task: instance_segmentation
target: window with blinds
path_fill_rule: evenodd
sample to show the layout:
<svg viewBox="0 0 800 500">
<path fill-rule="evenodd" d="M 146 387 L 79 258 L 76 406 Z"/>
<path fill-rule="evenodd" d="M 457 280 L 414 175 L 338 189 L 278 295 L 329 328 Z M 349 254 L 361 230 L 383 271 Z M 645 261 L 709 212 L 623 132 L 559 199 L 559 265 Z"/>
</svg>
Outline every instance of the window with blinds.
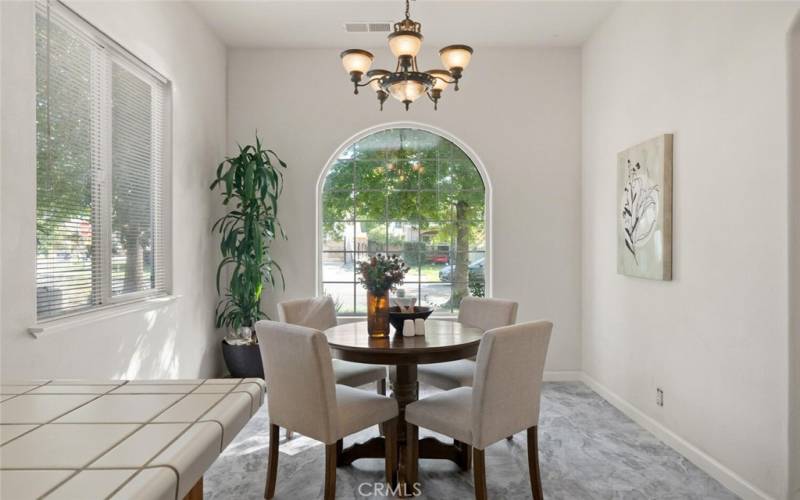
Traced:
<svg viewBox="0 0 800 500">
<path fill-rule="evenodd" d="M 168 88 L 166 80 L 57 1 L 38 3 L 36 16 L 37 148 L 37 316 L 41 320 L 85 311 L 119 302 L 165 293 L 168 286 L 165 220 L 165 111 Z"/>
</svg>

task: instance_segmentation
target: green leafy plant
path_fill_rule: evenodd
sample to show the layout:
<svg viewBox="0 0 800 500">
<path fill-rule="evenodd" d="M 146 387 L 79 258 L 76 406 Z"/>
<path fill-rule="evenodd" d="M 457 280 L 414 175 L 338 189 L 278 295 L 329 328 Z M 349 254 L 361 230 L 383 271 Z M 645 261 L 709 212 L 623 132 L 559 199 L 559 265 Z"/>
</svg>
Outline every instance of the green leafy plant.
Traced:
<svg viewBox="0 0 800 500">
<path fill-rule="evenodd" d="M 222 258 L 217 270 L 216 279 L 217 291 L 222 297 L 216 308 L 216 326 L 236 330 L 242 327 L 252 327 L 258 320 L 268 317 L 261 309 L 261 300 L 265 283 L 275 287 L 275 274 L 279 274 L 282 286 L 286 287 L 281 268 L 270 256 L 269 249 L 271 242 L 277 237 L 287 239 L 278 221 L 278 199 L 283 189 L 283 171 L 287 166 L 273 150 L 263 148 L 260 139 L 256 136 L 256 145 L 239 146 L 239 155 L 227 158 L 217 167 L 216 176 L 210 187 L 211 191 L 220 188 L 224 206 L 229 207 L 228 212 L 214 223 L 212 231 L 219 233 Z M 220 285 L 225 269 L 229 274 L 227 286 L 223 295 Z"/>
<path fill-rule="evenodd" d="M 390 290 L 395 290 L 398 285 L 403 283 L 406 274 L 409 270 L 403 260 L 396 255 L 389 256 L 382 254 L 378 254 L 368 259 L 357 264 L 358 282 L 370 292 L 376 295 L 381 295 Z"/>
</svg>

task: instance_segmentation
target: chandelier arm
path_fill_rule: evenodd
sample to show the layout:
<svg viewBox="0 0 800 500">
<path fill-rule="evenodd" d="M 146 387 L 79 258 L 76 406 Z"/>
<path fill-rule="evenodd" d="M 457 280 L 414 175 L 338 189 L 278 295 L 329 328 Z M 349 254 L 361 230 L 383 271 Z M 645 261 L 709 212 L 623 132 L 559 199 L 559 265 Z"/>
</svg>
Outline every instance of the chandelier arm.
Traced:
<svg viewBox="0 0 800 500">
<path fill-rule="evenodd" d="M 394 72 L 379 70 L 365 71 L 370 66 L 374 56 L 367 51 L 354 49 L 347 50 L 341 54 L 343 65 L 350 75 L 350 79 L 353 84 L 354 93 L 358 94 L 361 87 L 371 86 L 376 91 L 381 111 L 389 96 L 401 101 L 407 111 L 412 103 L 424 93 L 433 102 L 436 109 L 445 87 L 454 83 L 454 90 L 458 91 L 463 69 L 469 61 L 469 55 L 457 54 L 452 57 L 442 59 L 461 64 L 444 64 L 452 67 L 448 70 L 431 70 L 425 73 L 419 70 L 417 57 L 422 41 L 422 25 L 410 18 L 410 0 L 405 0 L 405 19 L 394 24 L 394 32 L 389 35 L 389 45 L 393 53 L 398 53 Z M 439 51 L 441 55 L 447 50 L 460 50 L 472 54 L 472 49 L 464 45 L 451 45 Z M 359 55 L 349 60 L 344 56 Z M 362 76 L 368 78 L 363 81 Z"/>
<path fill-rule="evenodd" d="M 442 77 L 435 76 L 434 78 L 437 79 L 439 79 L 443 81 L 448 84 L 453 84 L 457 82 L 458 81 L 457 79 L 449 80 L 446 79 Z"/>
<path fill-rule="evenodd" d="M 381 78 L 383 77 L 375 77 L 369 80 L 364 83 L 354 82 L 357 87 L 364 87 L 370 85 L 372 82 L 383 79 Z"/>
</svg>

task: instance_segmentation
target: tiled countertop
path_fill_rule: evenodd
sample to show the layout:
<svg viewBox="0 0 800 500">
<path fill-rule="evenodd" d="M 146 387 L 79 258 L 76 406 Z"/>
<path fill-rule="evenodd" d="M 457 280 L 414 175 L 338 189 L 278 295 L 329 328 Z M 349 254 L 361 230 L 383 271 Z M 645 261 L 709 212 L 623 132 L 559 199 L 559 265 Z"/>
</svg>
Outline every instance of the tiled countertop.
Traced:
<svg viewBox="0 0 800 500">
<path fill-rule="evenodd" d="M 122 498 L 180 500 L 190 491 L 217 457 L 264 402 L 265 385 L 261 379 L 199 379 L 195 380 L 111 381 L 52 380 L 4 382 L 0 389 L 0 498 L 19 500 L 30 498 L 65 499 Z"/>
</svg>

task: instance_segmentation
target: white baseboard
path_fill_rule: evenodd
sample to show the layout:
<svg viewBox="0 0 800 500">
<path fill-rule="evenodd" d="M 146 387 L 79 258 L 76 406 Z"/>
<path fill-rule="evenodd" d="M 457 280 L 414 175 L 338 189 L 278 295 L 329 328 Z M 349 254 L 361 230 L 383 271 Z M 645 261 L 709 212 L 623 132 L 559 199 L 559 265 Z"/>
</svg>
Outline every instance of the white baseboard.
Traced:
<svg viewBox="0 0 800 500">
<path fill-rule="evenodd" d="M 577 370 L 545 370 L 543 374 L 543 380 L 551 382 L 576 381 L 583 381 L 582 377 L 583 373 Z"/>
<path fill-rule="evenodd" d="M 585 373 L 580 371 L 582 381 L 593 390 L 634 421 L 652 433 L 663 442 L 685 457 L 705 472 L 714 478 L 743 499 L 748 500 L 776 500 L 752 484 L 657 421 L 644 413 L 620 397 L 605 386 Z"/>
</svg>

